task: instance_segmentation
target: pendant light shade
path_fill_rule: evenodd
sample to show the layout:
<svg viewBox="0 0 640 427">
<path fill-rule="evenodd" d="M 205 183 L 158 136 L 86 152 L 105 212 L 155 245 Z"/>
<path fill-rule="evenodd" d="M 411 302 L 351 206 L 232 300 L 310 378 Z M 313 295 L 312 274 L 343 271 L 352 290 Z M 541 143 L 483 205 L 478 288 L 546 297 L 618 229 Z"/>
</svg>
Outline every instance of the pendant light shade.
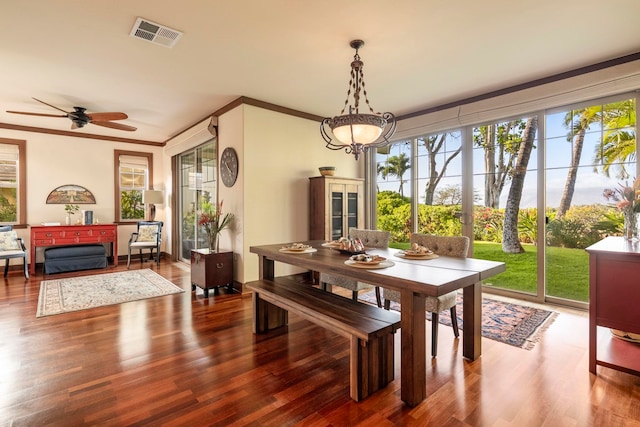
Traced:
<svg viewBox="0 0 640 427">
<path fill-rule="evenodd" d="M 354 154 L 356 161 L 360 154 L 371 147 L 378 148 L 389 144 L 389 139 L 395 131 L 396 125 L 395 116 L 390 112 L 376 113 L 372 108 L 366 94 L 363 71 L 363 64 L 357 52 L 365 43 L 361 40 L 353 40 L 349 45 L 356 50 L 351 66 L 351 78 L 344 107 L 339 115 L 331 118 L 325 118 L 321 124 L 321 134 L 326 143 L 327 148 L 335 150 L 343 149 L 349 154 Z M 361 93 L 363 95 L 370 113 L 360 113 L 359 104 Z M 349 98 L 353 88 L 353 105 L 349 105 Z M 344 114 L 348 107 L 348 114 Z"/>
</svg>

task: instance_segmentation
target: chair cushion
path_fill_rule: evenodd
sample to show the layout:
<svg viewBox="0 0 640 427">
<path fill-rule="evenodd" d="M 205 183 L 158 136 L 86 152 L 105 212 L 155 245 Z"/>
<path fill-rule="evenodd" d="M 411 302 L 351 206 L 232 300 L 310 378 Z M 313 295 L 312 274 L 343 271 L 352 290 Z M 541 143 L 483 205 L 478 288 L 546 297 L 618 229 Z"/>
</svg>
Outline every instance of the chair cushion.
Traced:
<svg viewBox="0 0 640 427">
<path fill-rule="evenodd" d="M 10 230 L 12 231 L 0 232 L 0 251 L 6 251 L 21 250 L 18 240 L 17 234 L 15 230 Z"/>
<path fill-rule="evenodd" d="M 439 313 L 456 305 L 457 291 L 453 291 L 440 297 L 431 297 L 429 296 L 425 298 L 425 310 L 434 313 Z M 399 291 L 384 288 L 383 293 L 384 299 L 400 303 L 401 296 Z"/>
<path fill-rule="evenodd" d="M 142 241 L 144 242 L 139 241 L 133 242 L 130 244 L 130 248 L 154 248 L 157 246 L 157 242 L 154 240 L 155 241 L 147 242 Z"/>
<path fill-rule="evenodd" d="M 353 279 L 349 279 L 324 273 L 320 273 L 320 282 L 323 283 L 339 286 L 346 289 L 354 291 L 358 291 L 364 289 L 368 289 L 373 287 L 373 285 L 357 281 Z"/>
<path fill-rule="evenodd" d="M 24 251 L 20 249 L 21 250 L 16 250 L 0 251 L 0 259 L 9 258 L 22 257 L 26 257 L 26 251 Z"/>
<path fill-rule="evenodd" d="M 141 225 L 138 230 L 138 235 L 137 242 L 157 242 L 158 226 L 154 225 Z"/>
</svg>

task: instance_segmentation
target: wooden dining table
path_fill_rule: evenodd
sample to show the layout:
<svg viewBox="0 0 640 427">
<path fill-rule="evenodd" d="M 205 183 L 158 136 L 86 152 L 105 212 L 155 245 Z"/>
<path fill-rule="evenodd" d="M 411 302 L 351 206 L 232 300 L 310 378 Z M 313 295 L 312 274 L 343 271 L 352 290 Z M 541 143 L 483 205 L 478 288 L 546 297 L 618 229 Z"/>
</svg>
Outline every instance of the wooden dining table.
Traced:
<svg viewBox="0 0 640 427">
<path fill-rule="evenodd" d="M 259 279 L 273 279 L 276 274 L 276 262 L 287 264 L 311 271 L 327 273 L 399 291 L 401 296 L 401 400 L 413 408 L 426 398 L 426 358 L 427 350 L 426 335 L 425 296 L 437 297 L 462 288 L 463 296 L 463 357 L 473 361 L 481 355 L 482 281 L 505 270 L 505 263 L 471 258 L 458 258 L 442 256 L 431 259 L 411 259 L 399 257 L 399 249 L 367 249 L 367 254 L 383 256 L 389 261 L 384 268 L 361 268 L 345 263 L 350 255 L 323 246 L 324 241 L 301 242 L 312 246 L 317 251 L 292 253 L 280 250 L 291 243 L 270 244 L 250 247 L 250 252 L 257 254 L 259 258 Z"/>
</svg>

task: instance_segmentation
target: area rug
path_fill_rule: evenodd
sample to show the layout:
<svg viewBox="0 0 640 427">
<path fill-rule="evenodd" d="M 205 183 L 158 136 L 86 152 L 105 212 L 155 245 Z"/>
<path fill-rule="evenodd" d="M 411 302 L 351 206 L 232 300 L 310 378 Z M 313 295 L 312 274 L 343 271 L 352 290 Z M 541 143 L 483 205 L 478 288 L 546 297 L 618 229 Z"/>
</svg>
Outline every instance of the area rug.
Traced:
<svg viewBox="0 0 640 427">
<path fill-rule="evenodd" d="M 547 329 L 559 313 L 550 311 L 486 298 L 482 299 L 482 336 L 491 339 L 520 348 L 531 350 L 541 337 L 543 331 Z M 462 296 L 459 292 L 457 299 L 456 312 L 459 328 L 463 329 L 462 314 Z M 376 304 L 375 295 L 372 290 L 359 296 L 360 300 L 374 305 Z M 439 314 L 439 323 L 451 326 L 450 310 L 445 310 Z M 400 304 L 392 301 L 390 308 L 396 311 L 400 311 Z M 427 313 L 426 318 L 431 321 L 431 314 Z"/>
<path fill-rule="evenodd" d="M 102 306 L 111 305 L 183 292 L 184 290 L 167 280 L 150 269 L 137 270 L 50 280 L 41 281 L 37 312 L 35 317 L 41 317 L 87 309 Z"/>
</svg>

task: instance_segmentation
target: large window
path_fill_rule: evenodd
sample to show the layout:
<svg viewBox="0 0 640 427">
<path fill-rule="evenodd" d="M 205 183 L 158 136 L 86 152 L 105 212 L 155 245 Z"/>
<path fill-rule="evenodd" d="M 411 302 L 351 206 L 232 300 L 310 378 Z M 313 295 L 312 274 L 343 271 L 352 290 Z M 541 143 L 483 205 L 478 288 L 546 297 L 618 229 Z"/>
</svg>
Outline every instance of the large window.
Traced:
<svg viewBox="0 0 640 427">
<path fill-rule="evenodd" d="M 393 247 L 407 246 L 410 232 L 444 235 L 463 234 L 473 240 L 473 256 L 505 262 L 507 271 L 484 283 L 486 291 L 540 302 L 547 301 L 586 308 L 589 294 L 588 255 L 585 248 L 609 235 L 622 235 L 624 221 L 620 206 L 602 196 L 606 189 L 618 189 L 631 185 L 640 174 L 636 145 L 637 125 L 636 116 L 637 96 L 626 94 L 468 126 L 437 134 L 420 136 L 378 149 L 375 157 L 377 177 L 373 188 L 377 189 L 376 228 L 391 231 Z"/>
<path fill-rule="evenodd" d="M 23 140 L 17 140 L 0 138 L 0 223 L 7 224 L 26 224 L 26 142 Z"/>
<path fill-rule="evenodd" d="M 115 217 L 118 222 L 136 222 L 145 219 L 146 214 L 144 205 L 142 199 L 143 191 L 153 187 L 152 176 L 153 154 L 149 153 L 115 150 L 115 157 L 116 197 L 115 204 L 116 210 Z"/>
</svg>

